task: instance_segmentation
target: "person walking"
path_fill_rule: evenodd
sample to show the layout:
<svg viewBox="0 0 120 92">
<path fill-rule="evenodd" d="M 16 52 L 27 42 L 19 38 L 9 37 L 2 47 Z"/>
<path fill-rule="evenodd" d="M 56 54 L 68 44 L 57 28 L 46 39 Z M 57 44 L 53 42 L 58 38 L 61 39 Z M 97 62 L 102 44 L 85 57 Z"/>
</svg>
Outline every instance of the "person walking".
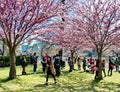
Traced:
<svg viewBox="0 0 120 92">
<path fill-rule="evenodd" d="M 86 58 L 84 56 L 83 63 L 83 69 L 85 73 L 86 71 Z"/>
<path fill-rule="evenodd" d="M 47 60 L 47 64 L 46 73 L 47 74 L 46 77 L 46 83 L 44 84 L 48 85 L 48 80 L 50 74 L 52 77 L 53 77 L 55 85 L 57 83 L 54 73 L 54 67 L 53 63 L 50 56 L 49 58 L 48 56 Z"/>
<path fill-rule="evenodd" d="M 21 61 L 22 69 L 22 75 L 26 75 L 26 69 L 27 63 L 25 55 L 22 55 Z"/>
<path fill-rule="evenodd" d="M 79 56 L 77 60 L 78 70 L 81 70 L 81 62 Z"/>
<path fill-rule="evenodd" d="M 68 58 L 69 72 L 72 72 L 73 68 L 73 63 L 71 57 Z"/>
</svg>

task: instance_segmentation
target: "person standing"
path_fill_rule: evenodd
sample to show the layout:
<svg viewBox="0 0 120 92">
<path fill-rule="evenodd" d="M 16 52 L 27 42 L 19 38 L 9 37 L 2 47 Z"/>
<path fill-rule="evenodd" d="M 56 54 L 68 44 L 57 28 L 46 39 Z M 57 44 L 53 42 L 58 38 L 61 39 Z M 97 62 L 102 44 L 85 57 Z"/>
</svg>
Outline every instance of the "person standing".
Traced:
<svg viewBox="0 0 120 92">
<path fill-rule="evenodd" d="M 87 59 L 87 65 L 89 69 L 91 68 L 90 59 Z"/>
<path fill-rule="evenodd" d="M 21 61 L 22 69 L 22 75 L 26 75 L 26 69 L 27 63 L 25 55 L 22 55 Z"/>
<path fill-rule="evenodd" d="M 71 57 L 69 57 L 68 60 L 69 68 L 69 72 L 72 72 L 73 68 L 73 63 Z"/>
<path fill-rule="evenodd" d="M 60 74 L 60 58 L 58 54 L 57 53 L 54 59 L 54 65 L 56 76 L 59 76 Z"/>
<path fill-rule="evenodd" d="M 33 70 L 34 74 L 36 74 L 37 64 L 37 60 L 38 56 L 36 56 L 36 53 L 34 53 L 33 58 Z"/>
<path fill-rule="evenodd" d="M 108 76 L 112 76 L 112 71 L 114 67 L 113 59 L 109 58 L 109 67 L 108 72 Z M 109 75 L 109 73 L 110 73 L 110 74 Z"/>
<path fill-rule="evenodd" d="M 41 60 L 42 65 L 42 69 L 45 74 L 46 69 L 47 59 L 46 61 L 45 56 L 42 56 L 42 62 Z"/>
<path fill-rule="evenodd" d="M 47 60 L 47 64 L 46 73 L 47 73 L 46 78 L 46 83 L 44 84 L 48 85 L 48 80 L 50 74 L 52 77 L 53 77 L 55 85 L 57 83 L 56 80 L 55 76 L 54 75 L 54 68 L 53 63 L 50 56 L 49 58 L 48 56 Z"/>
<path fill-rule="evenodd" d="M 92 56 L 89 60 L 91 65 L 93 64 L 93 59 Z"/>
<path fill-rule="evenodd" d="M 119 63 L 118 58 L 116 58 L 115 63 L 116 72 L 120 71 L 119 70 Z"/>
<path fill-rule="evenodd" d="M 83 63 L 83 69 L 85 73 L 86 71 L 86 58 L 84 56 Z"/>
<path fill-rule="evenodd" d="M 95 71 L 96 69 L 95 78 L 96 80 L 98 77 L 98 72 L 100 59 L 97 59 L 96 62 L 96 66 Z"/>
</svg>

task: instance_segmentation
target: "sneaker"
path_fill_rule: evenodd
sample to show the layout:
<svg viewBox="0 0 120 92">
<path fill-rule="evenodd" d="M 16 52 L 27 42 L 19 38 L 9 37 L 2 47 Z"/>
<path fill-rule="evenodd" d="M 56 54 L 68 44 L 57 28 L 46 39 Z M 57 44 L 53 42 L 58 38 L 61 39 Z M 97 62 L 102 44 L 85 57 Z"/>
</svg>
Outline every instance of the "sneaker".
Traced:
<svg viewBox="0 0 120 92">
<path fill-rule="evenodd" d="M 36 72 L 33 73 L 36 74 Z"/>
</svg>

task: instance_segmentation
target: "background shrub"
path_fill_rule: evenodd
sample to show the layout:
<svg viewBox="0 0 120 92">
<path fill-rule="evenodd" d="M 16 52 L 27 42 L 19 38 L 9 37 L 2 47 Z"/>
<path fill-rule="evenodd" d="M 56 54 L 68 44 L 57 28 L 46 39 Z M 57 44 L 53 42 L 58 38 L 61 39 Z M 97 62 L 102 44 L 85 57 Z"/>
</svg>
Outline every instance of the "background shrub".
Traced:
<svg viewBox="0 0 120 92">
<path fill-rule="evenodd" d="M 0 56 L 0 67 L 5 67 L 10 66 L 9 56 Z M 21 65 L 21 56 L 16 56 L 16 65 Z M 27 62 L 27 64 L 30 64 L 30 60 L 29 56 L 26 56 Z"/>
</svg>

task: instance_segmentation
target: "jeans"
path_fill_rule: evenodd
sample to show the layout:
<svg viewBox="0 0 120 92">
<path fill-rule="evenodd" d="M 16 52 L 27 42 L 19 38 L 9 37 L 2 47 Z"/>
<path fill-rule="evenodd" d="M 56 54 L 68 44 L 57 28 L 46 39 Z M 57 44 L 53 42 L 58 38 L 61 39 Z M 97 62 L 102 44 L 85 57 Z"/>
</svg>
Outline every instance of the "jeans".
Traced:
<svg viewBox="0 0 120 92">
<path fill-rule="evenodd" d="M 34 64 L 34 66 L 33 71 L 36 72 L 37 66 L 37 64 Z"/>
</svg>

